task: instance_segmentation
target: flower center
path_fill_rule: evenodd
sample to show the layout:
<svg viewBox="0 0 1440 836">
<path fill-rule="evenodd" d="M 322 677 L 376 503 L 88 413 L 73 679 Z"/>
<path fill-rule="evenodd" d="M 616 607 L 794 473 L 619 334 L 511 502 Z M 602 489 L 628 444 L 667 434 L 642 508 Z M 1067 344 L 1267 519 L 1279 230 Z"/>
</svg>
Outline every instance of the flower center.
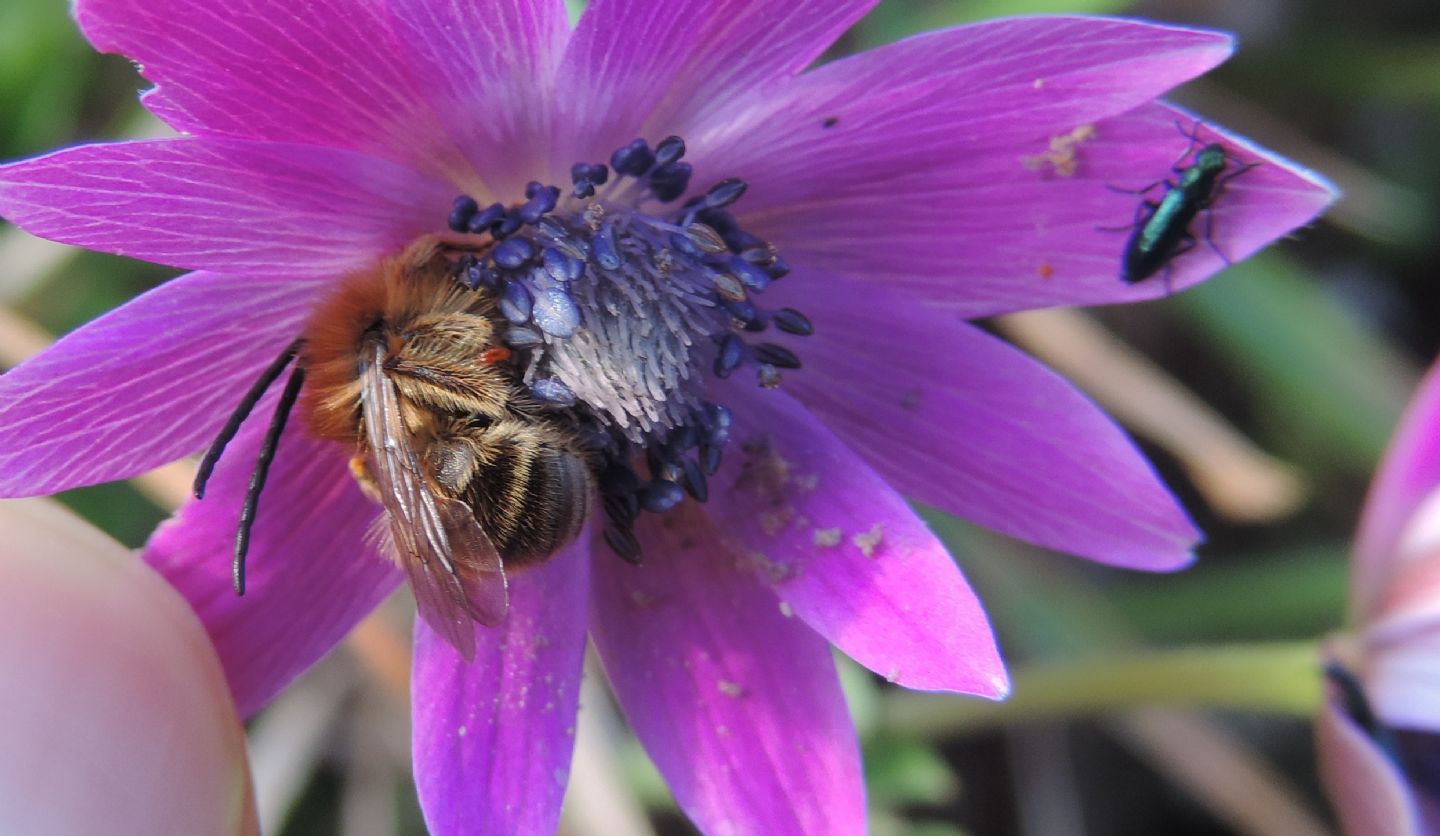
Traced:
<svg viewBox="0 0 1440 836">
<path fill-rule="evenodd" d="M 789 269 L 772 245 L 743 229 L 727 209 L 744 195 L 746 182 L 733 178 L 720 181 L 703 194 L 677 206 L 693 175 L 680 137 L 669 137 L 653 148 L 640 138 L 616 150 L 606 164 L 576 163 L 569 192 L 536 181 L 528 184 L 523 205 L 480 207 L 471 196 L 457 197 L 449 221 L 452 231 L 491 234 L 495 246 L 459 261 L 456 277 L 470 288 L 494 293 L 508 327 L 503 340 L 519 358 L 524 382 L 537 401 L 574 412 L 587 427 L 602 461 L 599 480 L 609 524 L 605 536 L 620 555 L 634 560 L 640 552 L 630 529 L 640 510 L 663 512 L 678 504 L 686 493 L 703 502 L 709 494 L 705 478 L 717 472 L 732 420 L 728 409 L 708 398 L 708 374 L 725 379 L 742 367 L 752 367 L 761 386 L 778 386 L 782 370 L 800 368 L 799 358 L 788 348 L 756 337 L 771 327 L 794 336 L 812 333 L 811 321 L 794 309 L 767 310 L 756 298 Z M 636 474 L 643 458 L 649 480 Z"/>
</svg>

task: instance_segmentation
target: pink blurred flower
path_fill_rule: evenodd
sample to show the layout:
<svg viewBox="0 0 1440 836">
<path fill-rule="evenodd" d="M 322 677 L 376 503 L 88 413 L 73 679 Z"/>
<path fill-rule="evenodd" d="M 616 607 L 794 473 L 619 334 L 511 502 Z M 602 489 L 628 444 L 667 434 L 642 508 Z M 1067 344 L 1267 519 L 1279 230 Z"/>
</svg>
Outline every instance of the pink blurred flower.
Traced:
<svg viewBox="0 0 1440 836">
<path fill-rule="evenodd" d="M 50 500 L 0 501 L 0 664 L 0 716 L 0 832 L 35 835 L 180 833 L 257 834 L 244 747 L 245 741 L 223 673 L 200 622 L 173 589 L 132 554 Z"/>
<path fill-rule="evenodd" d="M 414 676 L 416 778 L 430 826 L 438 835 L 466 830 L 544 832 L 554 827 L 567 772 L 585 636 L 593 636 L 618 699 L 682 807 L 707 832 L 860 831 L 865 825 L 858 750 L 829 654 L 830 644 L 903 686 L 1001 697 L 1008 688 L 985 614 L 945 549 L 902 500 L 904 495 L 1015 536 L 1119 566 L 1168 571 L 1186 565 L 1199 535 L 1120 430 L 1064 381 L 962 319 L 1051 305 L 1150 299 L 1166 291 L 1161 280 L 1126 285 L 1117 278 L 1125 235 L 1096 230 L 1130 222 L 1139 199 L 1107 189 L 1165 177 L 1196 119 L 1153 99 L 1226 58 L 1228 35 L 1116 19 L 1017 17 L 917 37 L 803 72 L 874 0 L 596 0 L 572 32 L 561 0 L 192 3 L 187 0 L 78 0 L 79 23 L 98 48 L 131 56 L 157 86 L 143 98 L 152 111 L 187 136 L 71 149 L 0 168 L 0 213 L 39 236 L 199 271 L 166 284 L 60 341 L 51 351 L 0 379 L 0 492 L 31 495 L 132 475 L 205 446 L 260 369 L 294 339 L 312 307 L 337 278 L 443 229 L 457 192 L 481 205 L 517 200 L 529 180 L 569 187 L 572 164 L 606 160 L 634 137 L 681 136 L 698 185 L 738 176 L 749 186 L 745 199 L 715 216 L 734 254 L 771 242 L 792 268 L 765 293 L 772 312 L 794 306 L 817 325 L 800 347 L 805 369 L 789 374 L 781 392 L 730 382 L 667 383 L 650 406 L 697 392 L 724 401 L 734 413 L 730 458 L 704 503 L 640 519 L 645 563 L 637 569 L 582 541 L 512 580 L 510 616 L 503 626 L 478 630 L 472 665 L 420 621 Z M 242 713 L 248 714 L 309 666 L 400 581 L 364 540 L 377 510 L 356 487 L 345 466 L 349 452 L 293 429 L 286 433 L 251 549 L 250 594 L 229 592 L 228 559 L 236 515 L 264 427 L 251 423 L 220 466 L 204 503 L 190 503 L 153 537 L 144 554 L 192 602 L 214 640 Z M 1218 247 L 1237 260 L 1309 220 L 1334 196 L 1316 177 L 1211 125 L 1204 140 L 1223 142 L 1236 163 L 1264 163 L 1231 183 L 1213 211 Z M 645 376 L 654 353 L 606 342 L 598 362 L 562 380 L 605 420 L 621 420 L 614 404 L 584 395 L 587 384 Z M 664 206 L 654 171 L 601 194 L 613 214 L 657 230 L 685 212 Z M 1200 282 L 1223 258 L 1204 244 L 1173 262 L 1174 288 Z M 589 307 L 586 322 L 647 334 L 654 322 Z M 770 494 L 739 488 L 745 467 L 767 467 L 779 475 Z M 666 323 L 676 344 L 710 346 L 709 335 Z M 668 369 L 686 381 L 703 381 L 706 360 Z M 554 215 L 575 220 L 583 204 L 564 197 Z M 638 442 L 655 450 L 669 418 Z"/>
<path fill-rule="evenodd" d="M 1348 834 L 1440 834 L 1440 368 L 1438 364 L 1428 375 L 1407 412 L 1377 474 L 1361 522 L 1351 573 L 1352 618 L 1357 635 L 1334 643 L 1331 654 L 1336 665 L 1354 676 L 1348 688 L 1332 687 L 1317 726 L 1322 774 Z"/>
</svg>

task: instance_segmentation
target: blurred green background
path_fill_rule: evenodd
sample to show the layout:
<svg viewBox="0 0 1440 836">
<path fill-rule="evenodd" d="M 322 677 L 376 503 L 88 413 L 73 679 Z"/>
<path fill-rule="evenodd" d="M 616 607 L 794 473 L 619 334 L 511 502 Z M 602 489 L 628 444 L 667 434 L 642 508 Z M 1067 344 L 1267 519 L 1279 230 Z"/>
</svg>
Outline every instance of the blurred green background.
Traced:
<svg viewBox="0 0 1440 836">
<path fill-rule="evenodd" d="M 950 520 L 933 517 L 987 603 L 1017 676 L 1017 698 L 999 710 L 967 700 L 903 693 L 841 661 L 865 751 L 876 834 L 1194 834 L 1327 832 L 1329 817 L 1316 784 L 1307 714 L 1316 696 L 1313 644 L 1344 622 L 1347 549 L 1369 476 L 1416 378 L 1440 348 L 1440 255 L 1433 240 L 1440 185 L 1440 8 L 1427 0 L 1212 0 L 1134 3 L 1117 0 L 887 0 L 843 40 L 835 54 L 868 48 L 918 31 L 1006 14 L 1048 12 L 1122 14 L 1231 30 L 1242 45 L 1229 64 L 1176 92 L 1174 100 L 1332 177 L 1347 194 L 1325 219 L 1193 291 L 1157 302 L 1092 312 L 1106 328 L 1173 377 L 1264 453 L 1254 464 L 1275 478 L 1278 492 L 1246 510 L 1213 485 L 1200 485 L 1175 445 L 1141 442 L 1210 537 L 1195 568 L 1174 576 L 1153 576 L 1109 570 L 1013 543 Z M 354 646 L 323 664 L 254 723 L 254 761 L 268 833 L 357 835 L 423 832 L 409 782 L 405 708 L 370 651 Z M 146 135 L 157 130 L 135 101 L 141 81 L 124 59 L 92 53 L 57 0 L 3 0 L 0 17 L 0 159 L 20 158 L 79 141 Z M 29 340 L 62 333 L 169 277 L 161 267 L 56 248 L 0 226 L 0 304 L 12 364 Z M 575 780 L 598 781 L 614 804 L 566 811 L 570 833 L 691 832 L 602 695 L 587 695 L 591 726 Z M 75 491 L 64 499 L 127 544 L 138 545 L 165 514 L 157 503 L 127 483 Z M 1236 710 L 1228 693 L 1181 673 L 1157 683 L 1156 670 L 1194 671 L 1177 648 L 1252 672 L 1256 692 L 1234 700 L 1268 711 Z M 1224 801 L 1223 779 L 1252 766 L 1265 812 L 1249 817 Z M 1244 642 L 1255 658 L 1224 646 Z M 1221 758 L 1200 744 L 1221 743 Z"/>
</svg>

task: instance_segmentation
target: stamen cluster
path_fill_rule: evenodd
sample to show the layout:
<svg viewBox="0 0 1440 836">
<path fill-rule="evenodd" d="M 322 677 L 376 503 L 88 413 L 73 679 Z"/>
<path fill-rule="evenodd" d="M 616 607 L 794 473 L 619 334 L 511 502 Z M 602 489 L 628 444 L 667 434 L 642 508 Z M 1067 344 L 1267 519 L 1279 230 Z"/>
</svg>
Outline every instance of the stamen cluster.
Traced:
<svg viewBox="0 0 1440 836">
<path fill-rule="evenodd" d="M 693 167 L 684 161 L 685 141 L 672 135 L 652 148 L 641 138 L 616 149 L 607 164 L 580 162 L 571 167 L 571 191 L 533 181 L 526 186 L 525 202 L 509 207 L 497 202 L 483 208 L 470 196 L 457 197 L 448 222 L 453 231 L 491 236 L 497 243 L 478 255 L 465 256 L 457 266 L 457 278 L 468 287 L 494 293 L 508 326 L 503 341 L 521 358 L 524 381 L 537 402 L 572 412 L 588 429 L 602 463 L 599 479 L 609 521 L 605 536 L 621 555 L 634 558 L 640 550 L 629 529 L 641 509 L 660 513 L 676 506 L 687 493 L 701 502 L 708 496 L 707 478 L 718 470 L 731 423 L 730 410 L 708 399 L 702 368 L 724 379 L 744 365 L 753 365 L 761 386 L 778 386 L 782 370 L 801 368 L 800 358 L 784 345 L 750 339 L 771 327 L 799 337 L 813 332 L 811 321 L 796 309 L 767 310 L 755 298 L 790 270 L 773 245 L 743 229 L 728 209 L 744 195 L 748 185 L 737 177 L 723 180 L 678 207 L 670 206 L 689 190 Z M 644 480 L 635 471 L 643 458 L 651 478 Z"/>
</svg>

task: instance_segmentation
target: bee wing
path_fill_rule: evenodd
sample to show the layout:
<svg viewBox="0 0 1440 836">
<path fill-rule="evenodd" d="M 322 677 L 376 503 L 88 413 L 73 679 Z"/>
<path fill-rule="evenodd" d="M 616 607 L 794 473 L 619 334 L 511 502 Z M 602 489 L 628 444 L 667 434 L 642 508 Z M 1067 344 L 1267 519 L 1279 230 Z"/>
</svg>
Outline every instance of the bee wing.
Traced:
<svg viewBox="0 0 1440 836">
<path fill-rule="evenodd" d="M 370 356 L 361 361 L 362 405 L 365 431 L 374 462 L 373 474 L 386 511 L 394 549 L 411 582 L 421 617 L 468 660 L 474 657 L 473 621 L 489 625 L 503 621 L 509 604 L 502 558 L 466 503 L 433 490 L 402 418 L 399 392 L 383 370 L 385 347 L 377 342 Z"/>
</svg>

